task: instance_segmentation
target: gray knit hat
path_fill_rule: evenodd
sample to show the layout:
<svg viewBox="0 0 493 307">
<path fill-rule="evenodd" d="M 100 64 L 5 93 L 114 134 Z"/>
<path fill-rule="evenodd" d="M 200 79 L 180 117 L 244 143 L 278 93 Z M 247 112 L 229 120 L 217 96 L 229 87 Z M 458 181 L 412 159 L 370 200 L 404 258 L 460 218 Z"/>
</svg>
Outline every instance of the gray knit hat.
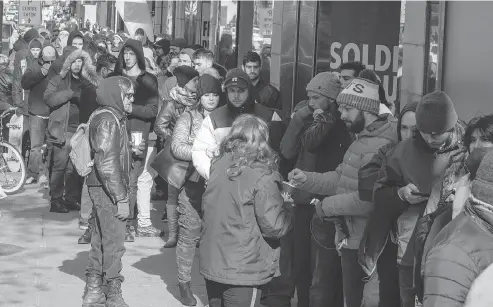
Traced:
<svg viewBox="0 0 493 307">
<path fill-rule="evenodd" d="M 476 200 L 492 205 L 493 205 L 493 152 L 489 151 L 484 157 L 481 162 L 475 178 L 472 184 L 471 191 L 473 201 Z"/>
<path fill-rule="evenodd" d="M 337 102 L 341 105 L 346 105 L 355 108 L 359 110 L 368 112 L 378 116 L 380 108 L 379 89 L 379 85 L 367 79 L 355 78 L 351 82 L 346 88 L 342 90 L 342 91 L 337 98 Z"/>
<path fill-rule="evenodd" d="M 338 77 L 334 74 L 330 72 L 323 72 L 318 74 L 310 81 L 306 87 L 306 92 L 311 91 L 321 95 L 335 100 L 339 94 L 342 89 L 341 84 Z"/>
</svg>

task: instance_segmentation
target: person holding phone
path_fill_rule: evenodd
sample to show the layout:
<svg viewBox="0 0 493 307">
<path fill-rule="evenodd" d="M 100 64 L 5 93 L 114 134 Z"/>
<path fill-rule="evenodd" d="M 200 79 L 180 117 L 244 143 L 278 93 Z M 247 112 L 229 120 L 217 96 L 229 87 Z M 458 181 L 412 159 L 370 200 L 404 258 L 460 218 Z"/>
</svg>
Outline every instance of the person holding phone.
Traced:
<svg viewBox="0 0 493 307">
<path fill-rule="evenodd" d="M 387 155 L 387 164 L 381 171 L 374 190 L 374 202 L 385 207 L 388 212 L 397 221 L 393 236 L 397 238 L 398 244 L 397 262 L 399 266 L 399 282 L 402 307 L 415 306 L 415 293 L 413 283 L 415 228 L 420 216 L 432 213 L 437 209 L 441 198 L 453 191 L 453 184 L 459 179 L 466 152 L 461 140 L 464 133 L 464 128 L 458 118 L 452 101 L 447 94 L 441 91 L 436 91 L 423 97 L 416 109 L 416 129 L 411 137 L 397 144 Z"/>
</svg>

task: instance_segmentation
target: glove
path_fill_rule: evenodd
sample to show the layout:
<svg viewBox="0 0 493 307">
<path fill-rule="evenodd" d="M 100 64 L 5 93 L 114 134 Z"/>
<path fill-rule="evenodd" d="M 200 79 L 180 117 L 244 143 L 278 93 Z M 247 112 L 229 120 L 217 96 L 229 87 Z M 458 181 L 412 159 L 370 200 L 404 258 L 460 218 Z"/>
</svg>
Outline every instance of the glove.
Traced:
<svg viewBox="0 0 493 307">
<path fill-rule="evenodd" d="M 124 221 L 128 219 L 130 211 L 129 208 L 129 202 L 128 200 L 124 200 L 117 203 L 117 212 L 115 215 L 116 218 L 122 221 Z"/>
</svg>

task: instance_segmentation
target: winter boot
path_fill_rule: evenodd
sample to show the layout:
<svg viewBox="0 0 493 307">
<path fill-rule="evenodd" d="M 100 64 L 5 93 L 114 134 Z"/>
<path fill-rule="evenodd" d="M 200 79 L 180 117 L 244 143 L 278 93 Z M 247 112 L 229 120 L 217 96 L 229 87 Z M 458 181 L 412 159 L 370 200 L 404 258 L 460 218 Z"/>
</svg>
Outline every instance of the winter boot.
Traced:
<svg viewBox="0 0 493 307">
<path fill-rule="evenodd" d="M 192 291 L 190 287 L 190 282 L 182 283 L 180 281 L 179 285 L 180 293 L 181 294 L 180 301 L 184 306 L 195 306 L 197 305 L 197 301 L 193 295 Z"/>
<path fill-rule="evenodd" d="M 106 303 L 106 307 L 129 307 L 124 300 L 122 296 L 121 285 L 121 281 L 119 280 L 111 280 L 113 281 L 108 281 L 108 291 Z"/>
<path fill-rule="evenodd" d="M 135 240 L 134 234 L 132 232 L 132 226 L 127 224 L 126 227 L 125 243 L 126 242 L 134 242 Z"/>
<path fill-rule="evenodd" d="M 85 288 L 83 299 L 82 307 L 105 307 L 106 299 L 102 289 L 102 280 L 101 276 L 87 276 L 87 282 Z"/>
<path fill-rule="evenodd" d="M 168 217 L 168 229 L 169 233 L 168 238 L 165 244 L 164 245 L 165 248 L 171 248 L 176 247 L 177 242 L 178 226 L 178 215 L 177 206 L 173 205 L 166 205 L 166 209 Z"/>
</svg>

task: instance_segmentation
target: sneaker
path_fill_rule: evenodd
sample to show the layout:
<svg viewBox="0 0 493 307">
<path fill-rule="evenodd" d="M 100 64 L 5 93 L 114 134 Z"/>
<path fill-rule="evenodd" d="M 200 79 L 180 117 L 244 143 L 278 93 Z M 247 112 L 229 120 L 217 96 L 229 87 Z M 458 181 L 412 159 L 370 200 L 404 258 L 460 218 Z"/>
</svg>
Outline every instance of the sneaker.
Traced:
<svg viewBox="0 0 493 307">
<path fill-rule="evenodd" d="M 144 227 L 138 227 L 137 230 L 136 235 L 139 237 L 159 237 L 162 235 L 163 231 L 154 227 L 151 224 L 150 226 Z"/>
<path fill-rule="evenodd" d="M 26 179 L 25 184 L 33 184 L 37 183 L 37 181 L 34 177 L 30 177 Z"/>
<path fill-rule="evenodd" d="M 79 229 L 83 230 L 87 230 L 89 226 L 89 225 L 88 221 L 79 221 Z"/>
<path fill-rule="evenodd" d="M 40 175 L 38 180 L 38 184 L 39 183 L 42 185 L 46 183 L 48 183 L 48 179 L 46 175 Z"/>
</svg>

